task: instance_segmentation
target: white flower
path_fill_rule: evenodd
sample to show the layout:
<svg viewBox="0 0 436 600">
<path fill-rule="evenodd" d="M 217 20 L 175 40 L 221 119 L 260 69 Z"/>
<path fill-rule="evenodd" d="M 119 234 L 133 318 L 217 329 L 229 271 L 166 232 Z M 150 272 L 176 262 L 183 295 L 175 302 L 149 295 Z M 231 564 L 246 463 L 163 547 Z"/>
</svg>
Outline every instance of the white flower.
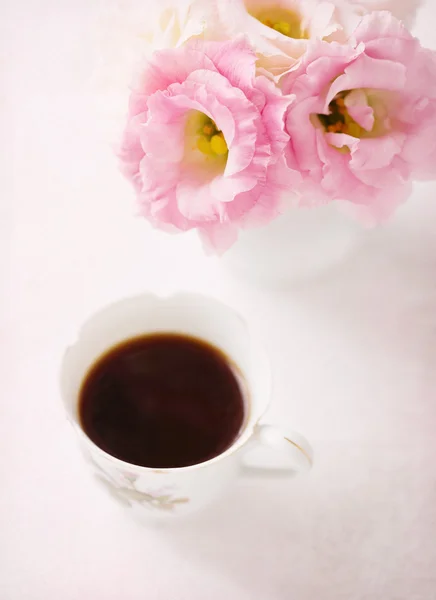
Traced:
<svg viewBox="0 0 436 600">
<path fill-rule="evenodd" d="M 258 66 L 268 74 L 277 77 L 289 69 L 305 52 L 311 39 L 323 39 L 345 41 L 346 37 L 342 20 L 349 16 L 356 22 L 356 9 L 347 4 L 341 5 L 340 12 L 334 2 L 319 0 L 210 0 L 216 14 L 214 30 L 219 32 L 222 36 L 231 38 L 240 33 L 247 33 L 259 57 Z"/>
</svg>

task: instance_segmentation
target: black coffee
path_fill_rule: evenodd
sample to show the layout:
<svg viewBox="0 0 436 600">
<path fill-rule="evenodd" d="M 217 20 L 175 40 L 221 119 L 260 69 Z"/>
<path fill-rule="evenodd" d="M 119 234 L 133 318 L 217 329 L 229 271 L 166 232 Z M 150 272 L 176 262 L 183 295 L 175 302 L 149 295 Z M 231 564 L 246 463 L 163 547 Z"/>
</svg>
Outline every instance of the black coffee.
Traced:
<svg viewBox="0 0 436 600">
<path fill-rule="evenodd" d="M 181 335 L 164 333 L 149 335 L 129 340 L 111 349 L 97 361 L 85 378 L 80 394 L 79 411 L 81 423 L 85 432 L 94 443 L 110 454 L 129 463 L 154 468 L 184 467 L 211 459 L 226 450 L 238 436 L 245 419 L 245 402 L 238 379 L 233 368 L 222 352 L 203 341 Z"/>
</svg>

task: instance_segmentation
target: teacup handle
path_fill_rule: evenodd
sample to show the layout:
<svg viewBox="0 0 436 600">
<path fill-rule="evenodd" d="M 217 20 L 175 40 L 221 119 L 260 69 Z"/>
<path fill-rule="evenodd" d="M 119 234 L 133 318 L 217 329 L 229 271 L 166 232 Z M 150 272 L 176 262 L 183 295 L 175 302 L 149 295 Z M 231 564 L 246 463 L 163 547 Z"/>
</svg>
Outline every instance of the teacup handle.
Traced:
<svg viewBox="0 0 436 600">
<path fill-rule="evenodd" d="M 246 446 L 243 464 L 246 470 L 271 474 L 302 473 L 310 470 L 313 463 L 313 452 L 310 444 L 301 434 L 291 431 L 281 431 L 278 427 L 267 424 L 258 424 L 250 441 Z"/>
</svg>

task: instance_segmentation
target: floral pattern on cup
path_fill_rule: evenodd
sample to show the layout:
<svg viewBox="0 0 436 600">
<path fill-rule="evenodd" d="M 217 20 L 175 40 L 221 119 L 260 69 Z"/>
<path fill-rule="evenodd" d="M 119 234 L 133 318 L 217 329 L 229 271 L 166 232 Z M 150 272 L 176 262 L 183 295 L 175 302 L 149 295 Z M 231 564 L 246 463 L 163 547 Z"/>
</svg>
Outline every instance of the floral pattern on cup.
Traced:
<svg viewBox="0 0 436 600">
<path fill-rule="evenodd" d="M 175 509 L 177 505 L 189 503 L 189 499 L 184 497 L 177 498 L 169 494 L 141 492 L 134 487 L 129 488 L 115 485 L 107 479 L 99 474 L 94 474 L 99 482 L 104 485 L 109 492 L 111 496 L 124 506 L 131 506 L 135 503 L 145 505 L 153 509 L 158 509 L 167 511 L 171 511 Z"/>
<path fill-rule="evenodd" d="M 138 476 L 134 474 L 126 472 L 122 473 L 123 483 L 115 481 L 90 455 L 88 458 L 96 470 L 94 474 L 96 479 L 109 493 L 115 500 L 124 506 L 132 507 L 136 503 L 146 506 L 152 509 L 156 509 L 164 511 L 172 511 L 179 505 L 185 504 L 189 502 L 189 498 L 183 497 L 175 497 L 172 493 L 167 490 L 162 489 L 158 491 L 142 491 L 137 489 L 136 484 Z"/>
</svg>

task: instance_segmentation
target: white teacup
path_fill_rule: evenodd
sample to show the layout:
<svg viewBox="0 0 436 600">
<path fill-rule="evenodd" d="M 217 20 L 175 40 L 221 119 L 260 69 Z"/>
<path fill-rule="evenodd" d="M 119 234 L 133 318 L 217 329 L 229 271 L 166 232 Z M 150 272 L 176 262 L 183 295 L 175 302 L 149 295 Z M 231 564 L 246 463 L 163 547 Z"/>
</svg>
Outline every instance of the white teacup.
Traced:
<svg viewBox="0 0 436 600">
<path fill-rule="evenodd" d="M 120 301 L 94 314 L 82 327 L 75 342 L 67 350 L 63 358 L 61 372 L 61 392 L 68 415 L 78 434 L 81 448 L 96 477 L 117 500 L 130 509 L 135 516 L 170 519 L 196 510 L 208 504 L 236 480 L 243 467 L 260 471 L 282 473 L 286 470 L 292 473 L 309 471 L 312 463 L 312 453 L 310 445 L 302 436 L 282 427 L 281 433 L 276 427 L 260 423 L 270 401 L 270 372 L 268 360 L 260 345 L 251 335 L 244 320 L 230 308 L 215 300 L 198 295 L 183 294 L 164 299 L 148 294 Z M 221 350 L 239 367 L 247 388 L 249 414 L 244 428 L 238 438 L 225 452 L 203 463 L 181 468 L 155 469 L 130 464 L 113 457 L 94 444 L 81 428 L 78 412 L 78 403 L 81 385 L 89 370 L 99 357 L 121 342 L 145 334 L 155 332 L 172 332 L 186 334 L 205 340 Z"/>
</svg>

